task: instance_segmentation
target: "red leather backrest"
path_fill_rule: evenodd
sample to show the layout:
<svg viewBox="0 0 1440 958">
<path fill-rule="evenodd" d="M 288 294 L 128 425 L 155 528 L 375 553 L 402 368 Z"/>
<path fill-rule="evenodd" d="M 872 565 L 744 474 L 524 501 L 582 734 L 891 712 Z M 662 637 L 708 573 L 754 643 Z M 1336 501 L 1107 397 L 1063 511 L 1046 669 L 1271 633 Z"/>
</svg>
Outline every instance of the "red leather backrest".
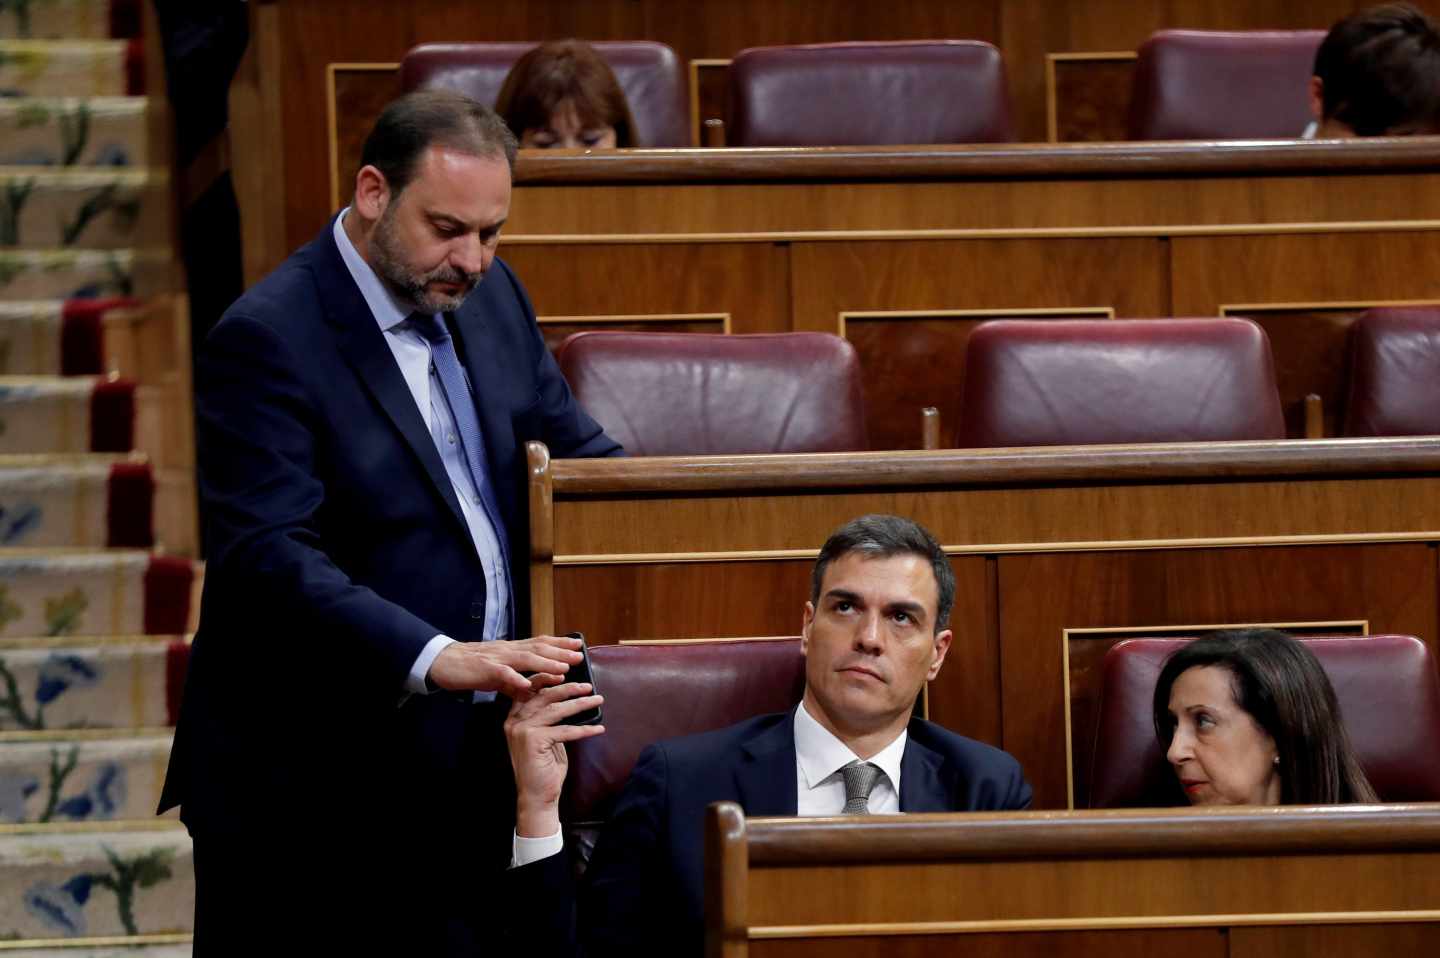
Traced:
<svg viewBox="0 0 1440 958">
<path fill-rule="evenodd" d="M 1281 439 L 1286 434 L 1268 341 L 1258 325 L 1243 319 L 1180 320 L 1006 320 L 981 324 L 968 341 L 957 446 L 973 448 L 1078 444 Z"/>
<path fill-rule="evenodd" d="M 867 449 L 858 358 L 852 345 L 842 338 L 824 333 L 729 335 L 670 333 L 584 332 L 567 337 L 555 354 L 578 401 L 630 454 L 639 456 L 852 451 Z"/>
<path fill-rule="evenodd" d="M 771 146 L 926 144 L 1006 141 L 1012 139 L 1004 67 L 999 50 L 985 42 L 948 40 L 942 41 L 864 42 L 750 48 L 737 53 L 730 66 L 730 113 L 726 130 L 727 146 Z"/>
<path fill-rule="evenodd" d="M 1350 385 L 1342 435 L 1351 436 L 1440 435 L 1440 308 L 1411 308 L 1382 308 L 1369 310 L 1352 326 L 1350 346 Z"/>
<path fill-rule="evenodd" d="M 649 41 L 599 41 L 591 44 L 614 72 L 630 106 L 640 147 L 688 147 L 690 143 L 684 80 L 678 59 L 667 45 Z M 426 88 L 452 89 L 493 107 L 505 78 L 516 59 L 538 44 L 530 42 L 470 42 L 466 43 L 429 43 L 413 47 L 401 62 L 401 88 L 406 92 Z"/>
<path fill-rule="evenodd" d="M 1152 34 L 1139 49 L 1133 82 L 1130 112 L 1130 138 L 1140 140 L 1299 138 L 1311 118 L 1308 85 L 1317 48 L 1325 35 L 1324 30 L 1228 32 L 1164 30 Z"/>
<path fill-rule="evenodd" d="M 710 641 L 679 645 L 618 645 L 593 647 L 589 650 L 596 689 L 606 699 L 601 711 L 606 733 L 572 745 L 564 801 L 564 818 L 575 823 L 602 820 L 645 746 L 663 739 L 721 728 L 754 716 L 787 710 L 799 702 L 805 686 L 804 661 L 798 638 L 735 641 Z"/>
<path fill-rule="evenodd" d="M 1382 635 L 1372 637 L 1302 638 L 1322 664 L 1335 689 L 1347 731 L 1368 778 L 1383 801 L 1440 801 L 1440 683 L 1426 645 L 1411 636 Z M 1092 807 L 1148 807 L 1186 804 L 1153 729 L 1152 702 L 1156 680 L 1166 658 L 1188 640 L 1172 639 L 1135 639 L 1116 644 L 1105 656 L 1091 784 Z"/>
</svg>

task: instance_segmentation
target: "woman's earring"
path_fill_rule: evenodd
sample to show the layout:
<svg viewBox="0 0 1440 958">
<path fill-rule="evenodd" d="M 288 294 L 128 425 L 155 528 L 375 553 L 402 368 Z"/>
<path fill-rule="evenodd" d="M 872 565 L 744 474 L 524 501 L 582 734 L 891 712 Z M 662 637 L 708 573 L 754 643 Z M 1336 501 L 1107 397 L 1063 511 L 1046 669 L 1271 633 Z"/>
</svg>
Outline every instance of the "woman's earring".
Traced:
<svg viewBox="0 0 1440 958">
<path fill-rule="evenodd" d="M 1273 758 L 1272 763 L 1273 764 L 1278 766 L 1280 763 L 1280 757 L 1277 753 Z"/>
</svg>

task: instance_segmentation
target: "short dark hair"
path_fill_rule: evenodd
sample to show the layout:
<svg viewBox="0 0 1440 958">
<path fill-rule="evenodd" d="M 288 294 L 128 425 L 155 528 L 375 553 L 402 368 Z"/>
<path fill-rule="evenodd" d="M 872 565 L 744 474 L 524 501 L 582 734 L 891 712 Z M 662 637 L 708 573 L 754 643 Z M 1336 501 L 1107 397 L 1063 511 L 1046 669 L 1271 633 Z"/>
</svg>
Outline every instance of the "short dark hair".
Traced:
<svg viewBox="0 0 1440 958">
<path fill-rule="evenodd" d="M 823 545 L 812 571 L 811 584 L 811 602 L 818 604 L 825 573 L 831 563 L 846 554 L 856 551 L 869 558 L 887 558 L 899 555 L 915 555 L 929 561 L 937 585 L 938 607 L 933 630 L 937 632 L 947 626 L 955 595 L 955 578 L 948 559 L 940 545 L 930 533 L 913 520 L 892 515 L 870 514 L 849 521 L 834 532 Z"/>
<path fill-rule="evenodd" d="M 1365 9 L 1335 23 L 1322 42 L 1315 57 L 1313 72 L 1322 82 L 1323 118 L 1345 124 L 1359 136 L 1440 132 L 1440 31 L 1435 22 L 1409 3 L 1391 3 Z"/>
<path fill-rule="evenodd" d="M 569 39 L 541 44 L 520 57 L 507 75 L 496 100 L 496 110 L 518 138 L 527 130 L 545 126 L 560 104 L 568 100 L 573 104 L 582 127 L 589 128 L 608 126 L 615 130 L 617 148 L 638 146 L 634 120 L 627 100 L 610 66 L 591 45 L 581 40 Z"/>
<path fill-rule="evenodd" d="M 1174 720 L 1168 711 L 1172 685 L 1188 669 L 1207 666 L 1223 667 L 1231 674 L 1233 699 L 1275 742 L 1279 763 L 1282 804 L 1331 804 L 1378 801 L 1360 765 L 1342 721 L 1335 692 L 1319 660 L 1304 644 L 1283 632 L 1272 629 L 1224 630 L 1184 645 L 1167 659 L 1156 682 L 1153 703 L 1153 724 L 1161 745 L 1168 749 L 1174 733 Z"/>
<path fill-rule="evenodd" d="M 513 174 L 517 147 L 516 140 L 497 114 L 481 103 L 456 92 L 445 90 L 420 90 L 401 97 L 385 107 L 365 141 L 360 164 L 373 166 L 383 174 L 392 192 L 398 195 L 412 180 L 421 155 L 433 145 L 479 157 L 504 157 Z"/>
</svg>

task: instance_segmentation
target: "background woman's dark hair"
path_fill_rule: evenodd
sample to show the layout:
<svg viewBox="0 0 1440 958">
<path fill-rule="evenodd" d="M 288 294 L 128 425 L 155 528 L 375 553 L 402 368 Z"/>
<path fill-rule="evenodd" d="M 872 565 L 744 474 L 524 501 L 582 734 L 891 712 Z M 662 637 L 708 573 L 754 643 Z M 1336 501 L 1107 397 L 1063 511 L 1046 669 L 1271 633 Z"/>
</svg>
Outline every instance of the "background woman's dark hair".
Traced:
<svg viewBox="0 0 1440 958">
<path fill-rule="evenodd" d="M 1391 3 L 1365 9 L 1334 24 L 1317 51 L 1313 72 L 1322 82 L 1323 116 L 1345 124 L 1359 136 L 1440 132 L 1440 31 L 1434 21 L 1408 3 Z"/>
<path fill-rule="evenodd" d="M 559 105 L 568 100 L 573 103 L 582 128 L 613 127 L 616 134 L 616 146 L 622 148 L 638 146 L 634 120 L 627 100 L 611 68 L 589 43 L 572 39 L 541 44 L 519 58 L 509 72 L 498 95 L 495 108 L 518 138 L 528 129 L 545 127 Z"/>
<path fill-rule="evenodd" d="M 1192 667 L 1221 666 L 1231 672 L 1234 701 L 1274 739 L 1279 759 L 1282 804 L 1332 804 L 1379 801 L 1361 768 L 1343 724 L 1333 687 L 1318 660 L 1302 643 L 1283 632 L 1271 629 L 1226 630 L 1187 644 L 1167 659 L 1157 680 L 1153 702 L 1153 720 L 1158 740 L 1167 749 L 1173 736 L 1174 720 L 1168 711 L 1171 689 L 1178 676 Z"/>
</svg>

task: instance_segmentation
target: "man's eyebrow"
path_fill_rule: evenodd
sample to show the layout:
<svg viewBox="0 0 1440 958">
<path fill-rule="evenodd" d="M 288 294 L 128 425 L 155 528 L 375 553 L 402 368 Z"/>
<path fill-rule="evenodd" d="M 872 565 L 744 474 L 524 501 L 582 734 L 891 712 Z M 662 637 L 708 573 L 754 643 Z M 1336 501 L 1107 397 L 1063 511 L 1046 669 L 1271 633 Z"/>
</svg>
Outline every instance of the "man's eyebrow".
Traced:
<svg viewBox="0 0 1440 958">
<path fill-rule="evenodd" d="M 840 588 L 832 588 L 825 593 L 825 599 L 833 599 L 850 602 L 853 604 L 858 602 L 860 598 L 858 594 L 846 589 Z"/>
<path fill-rule="evenodd" d="M 427 216 L 430 220 L 438 225 L 444 225 L 453 226 L 465 231 L 472 231 L 481 233 L 498 232 L 507 221 L 508 217 L 488 225 L 478 226 L 473 226 L 465 220 L 451 214 L 439 211 L 427 211 Z"/>
</svg>

